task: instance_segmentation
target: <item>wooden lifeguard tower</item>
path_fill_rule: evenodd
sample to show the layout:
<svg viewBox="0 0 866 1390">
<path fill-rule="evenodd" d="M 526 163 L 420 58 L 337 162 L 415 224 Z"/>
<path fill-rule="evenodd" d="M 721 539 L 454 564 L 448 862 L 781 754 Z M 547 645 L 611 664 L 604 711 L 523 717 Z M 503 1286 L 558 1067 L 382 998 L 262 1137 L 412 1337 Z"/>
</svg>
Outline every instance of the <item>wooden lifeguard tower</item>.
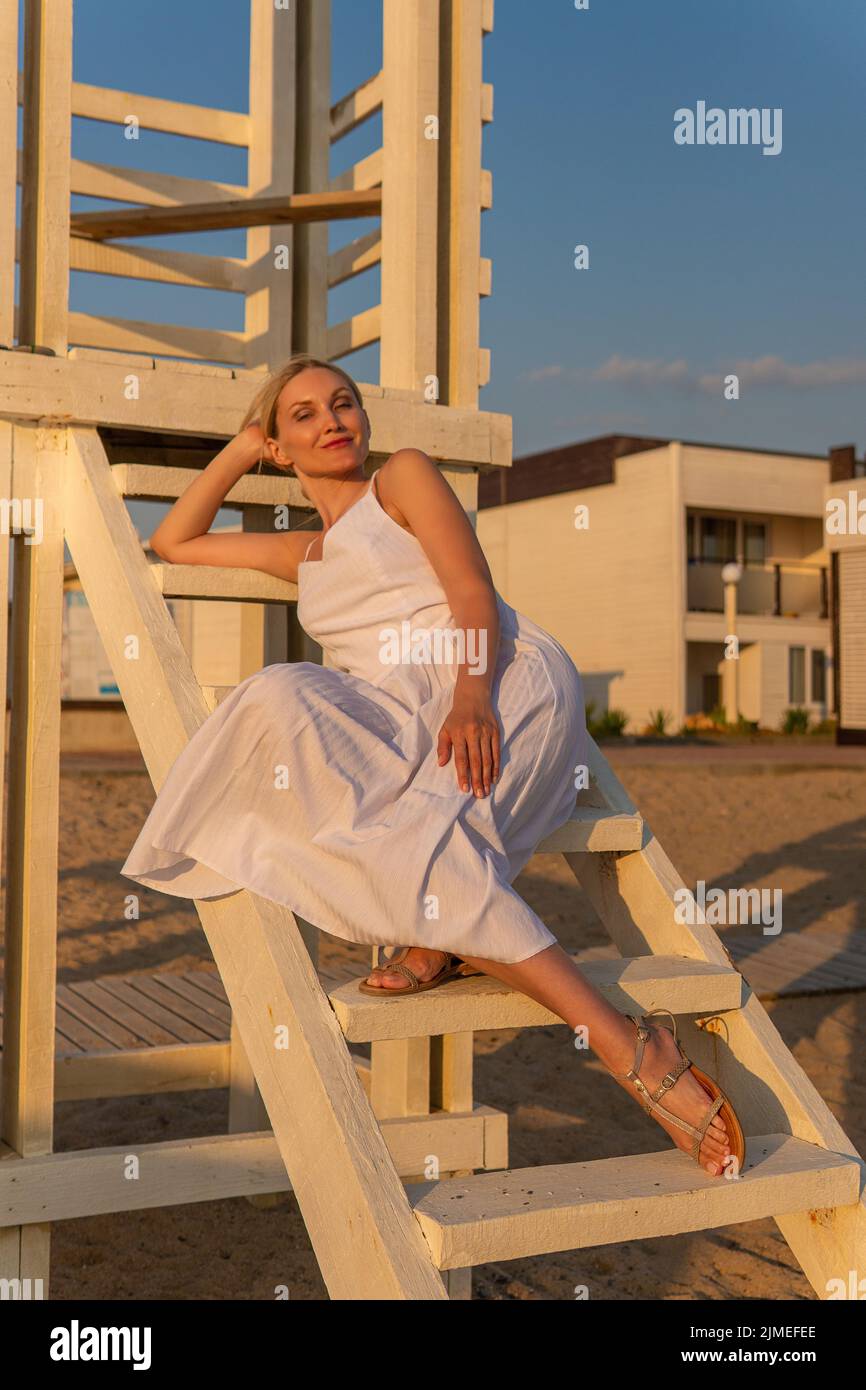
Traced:
<svg viewBox="0 0 866 1390">
<path fill-rule="evenodd" d="M 481 166 L 482 123 L 492 118 L 492 92 L 482 79 L 482 36 L 493 28 L 493 0 L 384 0 L 383 70 L 334 102 L 329 89 L 329 6 L 322 0 L 252 0 L 249 114 L 209 109 L 72 82 L 72 0 L 27 0 L 24 73 L 17 74 L 17 5 L 0 10 L 0 479 L 8 501 L 0 584 L 13 546 L 12 702 L 6 819 L 5 1005 L 0 1116 L 0 1276 L 22 1296 L 47 1290 L 50 1222 L 105 1212 L 293 1190 L 332 1298 L 468 1298 L 473 1264 L 774 1217 L 817 1293 L 864 1264 L 863 1163 L 709 926 L 677 924 L 673 898 L 683 883 L 594 744 L 589 787 L 577 793 L 573 818 L 538 849 L 562 852 L 621 954 L 585 969 L 622 1011 L 667 1007 L 680 1018 L 686 1051 L 731 1094 L 749 1139 L 748 1167 L 734 1180 L 713 1179 L 667 1142 L 659 1153 L 506 1172 L 507 1118 L 472 1096 L 474 1031 L 551 1025 L 557 1017 L 494 980 L 477 979 L 403 1000 L 378 1001 L 318 972 L 315 931 L 285 909 L 245 891 L 196 904 L 219 974 L 94 982 L 91 992 L 55 989 L 61 612 L 65 536 L 155 788 L 224 692 L 199 686 L 164 602 L 173 595 L 250 604 L 239 676 L 299 654 L 293 586 L 254 572 L 147 564 L 124 499 L 174 499 L 237 427 L 263 372 L 299 349 L 335 360 L 366 343 L 381 343 L 380 383 L 364 386 L 373 429 L 371 466 L 408 441 L 434 457 L 472 515 L 479 470 L 510 465 L 510 419 L 477 409 L 490 364 L 478 340 L 478 298 L 490 292 L 490 264 L 480 256 L 480 212 L 491 205 L 491 177 Z M 136 1146 L 138 1181 L 128 1182 L 125 1147 L 52 1154 L 53 1099 L 187 1088 L 231 1085 L 230 1134 Z M 71 115 L 207 138 L 249 150 L 246 187 L 70 160 Z M 243 294 L 244 332 L 194 329 L 68 312 L 69 269 Z M 294 480 L 268 473 L 243 478 L 228 497 L 251 529 L 273 524 L 273 507 L 309 508 Z M 138 235 L 246 226 L 244 260 L 135 246 Z M 378 264 L 382 301 L 342 323 L 328 323 L 328 291 Z M 381 111 L 382 147 L 330 178 L 329 146 Z M 329 220 L 374 215 L 376 230 L 329 254 Z M 117 201 L 122 210 L 71 215 L 71 193 Z M 17 103 L 23 103 L 24 148 L 15 160 Z M 21 228 L 15 228 L 15 180 L 23 189 Z M 370 1062 L 350 1053 L 354 1042 L 372 1043 Z"/>
</svg>

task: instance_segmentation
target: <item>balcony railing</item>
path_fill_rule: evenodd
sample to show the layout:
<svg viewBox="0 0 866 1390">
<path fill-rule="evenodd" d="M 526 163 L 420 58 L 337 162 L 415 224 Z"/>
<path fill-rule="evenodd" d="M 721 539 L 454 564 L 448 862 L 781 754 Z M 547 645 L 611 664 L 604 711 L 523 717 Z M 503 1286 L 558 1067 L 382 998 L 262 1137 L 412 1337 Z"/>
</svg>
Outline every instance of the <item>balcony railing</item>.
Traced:
<svg viewBox="0 0 866 1390">
<path fill-rule="evenodd" d="M 737 610 L 743 615 L 828 618 L 828 574 L 827 567 L 793 563 L 743 566 L 741 578 L 737 586 Z M 690 612 L 724 612 L 724 585 L 722 577 L 723 562 L 689 560 L 687 574 L 687 607 Z"/>
</svg>

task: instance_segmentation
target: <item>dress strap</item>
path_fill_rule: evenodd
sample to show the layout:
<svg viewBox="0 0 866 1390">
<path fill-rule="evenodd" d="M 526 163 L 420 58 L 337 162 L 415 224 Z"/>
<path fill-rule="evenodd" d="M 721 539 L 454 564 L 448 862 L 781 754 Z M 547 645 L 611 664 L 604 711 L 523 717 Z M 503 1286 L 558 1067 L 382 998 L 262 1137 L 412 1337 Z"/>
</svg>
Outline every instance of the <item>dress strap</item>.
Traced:
<svg viewBox="0 0 866 1390">
<path fill-rule="evenodd" d="M 314 536 L 307 548 L 304 555 L 304 562 L 306 562 L 307 557 L 311 548 L 315 541 L 316 537 Z"/>
</svg>

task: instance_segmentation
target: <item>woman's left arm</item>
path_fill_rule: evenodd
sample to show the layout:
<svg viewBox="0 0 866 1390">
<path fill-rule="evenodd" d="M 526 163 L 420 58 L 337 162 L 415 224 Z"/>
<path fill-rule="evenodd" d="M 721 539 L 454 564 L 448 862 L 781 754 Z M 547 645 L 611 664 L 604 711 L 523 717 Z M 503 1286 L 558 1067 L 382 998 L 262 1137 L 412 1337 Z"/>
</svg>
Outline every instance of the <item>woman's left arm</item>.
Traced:
<svg viewBox="0 0 866 1390">
<path fill-rule="evenodd" d="M 382 468 L 389 502 L 402 514 L 422 546 L 443 587 L 456 625 L 455 636 L 465 644 L 465 660 L 460 661 L 451 711 L 441 727 L 438 746 L 440 767 L 448 763 L 453 748 L 458 783 L 465 792 L 472 789 L 477 797 L 490 793 L 491 781 L 498 780 L 500 769 L 500 726 L 492 703 L 491 690 L 499 644 L 499 618 L 494 586 L 487 561 L 474 530 L 457 497 L 428 455 L 416 449 L 401 449 Z"/>
</svg>

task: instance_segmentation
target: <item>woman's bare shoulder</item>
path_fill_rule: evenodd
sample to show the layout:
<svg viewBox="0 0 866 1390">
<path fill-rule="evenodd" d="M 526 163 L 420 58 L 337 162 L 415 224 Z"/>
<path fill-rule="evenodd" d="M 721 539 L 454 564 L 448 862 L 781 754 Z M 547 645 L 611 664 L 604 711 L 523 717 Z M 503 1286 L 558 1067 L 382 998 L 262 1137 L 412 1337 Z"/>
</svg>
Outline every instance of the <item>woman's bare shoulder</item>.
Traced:
<svg viewBox="0 0 866 1390">
<path fill-rule="evenodd" d="M 418 455 L 420 451 L 412 449 L 401 449 L 392 454 L 376 472 L 376 490 L 380 503 L 389 516 L 410 534 L 414 534 L 411 526 L 395 499 L 395 472 L 403 470 L 398 466 L 395 470 L 394 463 L 408 455 Z M 421 456 L 426 459 L 426 455 Z"/>
</svg>

